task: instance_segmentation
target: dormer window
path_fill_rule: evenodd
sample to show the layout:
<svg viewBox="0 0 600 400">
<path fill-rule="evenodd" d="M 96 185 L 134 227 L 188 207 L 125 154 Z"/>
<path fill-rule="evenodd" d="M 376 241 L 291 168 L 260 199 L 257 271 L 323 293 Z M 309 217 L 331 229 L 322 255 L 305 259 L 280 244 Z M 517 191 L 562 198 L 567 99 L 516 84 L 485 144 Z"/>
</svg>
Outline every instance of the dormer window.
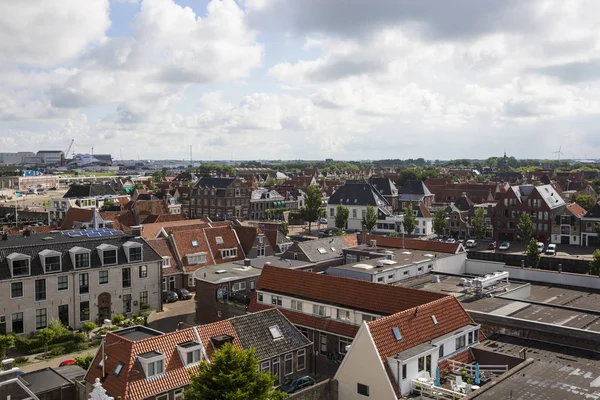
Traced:
<svg viewBox="0 0 600 400">
<path fill-rule="evenodd" d="M 163 262 L 163 268 L 169 267 L 170 265 L 170 256 L 162 256 Z"/>
<path fill-rule="evenodd" d="M 221 253 L 222 258 L 233 258 L 237 257 L 237 250 L 236 248 L 232 248 L 230 249 L 221 249 L 219 250 Z"/>
<path fill-rule="evenodd" d="M 146 379 L 150 379 L 158 376 L 164 374 L 164 369 L 165 355 L 157 351 L 152 351 L 150 352 L 144 353 L 137 356 L 137 358 L 141 365 L 145 373 Z"/>
<path fill-rule="evenodd" d="M 12 277 L 17 277 L 26 276 L 30 275 L 30 256 L 23 254 L 15 252 L 8 255 L 7 258 L 11 271 Z"/>
<path fill-rule="evenodd" d="M 90 268 L 90 256 L 91 250 L 77 246 L 70 249 L 69 251 L 72 263 L 76 269 Z"/>
<path fill-rule="evenodd" d="M 113 245 L 106 244 L 102 244 L 97 247 L 99 257 L 102 262 L 102 266 L 116 265 L 118 261 L 117 256 L 117 247 Z"/>
<path fill-rule="evenodd" d="M 143 245 L 140 243 L 132 241 L 128 241 L 123 245 L 128 261 L 128 263 L 139 262 L 143 261 L 142 252 Z"/>
<path fill-rule="evenodd" d="M 198 253 L 190 254 L 186 255 L 187 261 L 189 265 L 194 265 L 199 264 L 206 263 L 206 252 L 202 252 Z"/>
<path fill-rule="evenodd" d="M 192 341 L 183 343 L 177 345 L 177 349 L 181 358 L 182 362 L 186 368 L 195 365 L 201 361 L 202 361 L 202 352 L 203 348 L 202 344 L 195 341 Z"/>
<path fill-rule="evenodd" d="M 61 271 L 61 253 L 52 250 L 46 249 L 39 253 L 40 259 L 44 268 L 45 273 L 56 272 Z"/>
</svg>

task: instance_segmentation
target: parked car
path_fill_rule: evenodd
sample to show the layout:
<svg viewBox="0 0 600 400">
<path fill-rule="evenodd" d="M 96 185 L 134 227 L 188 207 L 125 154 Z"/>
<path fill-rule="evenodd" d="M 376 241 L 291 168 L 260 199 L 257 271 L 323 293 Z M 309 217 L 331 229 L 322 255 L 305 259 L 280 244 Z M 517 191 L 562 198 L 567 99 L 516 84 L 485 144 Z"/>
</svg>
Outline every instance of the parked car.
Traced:
<svg viewBox="0 0 600 400">
<path fill-rule="evenodd" d="M 488 250 L 492 250 L 496 249 L 497 245 L 496 241 L 493 241 L 489 243 L 487 248 Z"/>
<path fill-rule="evenodd" d="M 549 244 L 546 249 L 545 253 L 548 255 L 556 255 L 556 248 L 557 248 L 556 244 Z"/>
<path fill-rule="evenodd" d="M 471 239 L 470 239 L 466 241 L 466 247 L 471 248 L 475 247 L 477 246 L 477 242 L 475 240 Z"/>
<path fill-rule="evenodd" d="M 62 361 L 59 365 L 59 367 L 62 367 L 75 364 L 75 360 L 73 359 L 69 359 Z"/>
<path fill-rule="evenodd" d="M 456 240 L 454 238 L 450 238 L 446 240 L 446 243 L 456 243 Z"/>
<path fill-rule="evenodd" d="M 186 289 L 184 288 L 180 288 L 182 289 L 178 289 L 175 291 L 178 297 L 178 299 L 187 300 L 192 298 L 193 296 L 193 294 Z"/>
<path fill-rule="evenodd" d="M 175 302 L 178 300 L 178 296 L 176 292 L 172 291 L 163 291 L 162 294 L 162 299 L 163 303 L 166 303 Z"/>
<path fill-rule="evenodd" d="M 279 389 L 283 392 L 290 394 L 307 387 L 314 385 L 316 381 L 312 377 L 308 376 L 302 376 L 291 379 L 287 379 Z"/>
<path fill-rule="evenodd" d="M 538 253 L 543 253 L 544 251 L 544 244 L 542 242 L 538 242 L 537 245 L 537 249 Z"/>
<path fill-rule="evenodd" d="M 318 221 L 319 224 L 322 224 L 327 225 L 328 224 L 328 220 L 325 218 L 320 218 Z"/>
<path fill-rule="evenodd" d="M 506 241 L 504 242 L 502 242 L 498 248 L 500 250 L 508 250 L 510 247 L 510 243 Z"/>
</svg>

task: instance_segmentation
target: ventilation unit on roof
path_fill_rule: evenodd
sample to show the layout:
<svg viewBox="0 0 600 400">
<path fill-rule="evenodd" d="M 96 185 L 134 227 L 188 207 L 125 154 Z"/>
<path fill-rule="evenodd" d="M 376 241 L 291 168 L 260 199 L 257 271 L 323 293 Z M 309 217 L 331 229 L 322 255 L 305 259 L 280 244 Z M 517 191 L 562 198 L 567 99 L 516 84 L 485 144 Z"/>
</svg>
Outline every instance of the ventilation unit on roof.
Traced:
<svg viewBox="0 0 600 400">
<path fill-rule="evenodd" d="M 377 243 L 377 241 L 375 240 L 370 240 L 369 242 L 369 246 L 374 247 L 376 247 Z"/>
<path fill-rule="evenodd" d="M 383 265 L 384 265 L 382 261 L 378 261 L 376 265 L 378 268 L 383 267 Z"/>
<path fill-rule="evenodd" d="M 386 259 L 389 260 L 393 260 L 394 255 L 392 251 L 387 251 L 385 253 L 386 255 Z"/>
<path fill-rule="evenodd" d="M 227 270 L 218 270 L 214 272 L 217 274 L 222 274 L 227 272 Z"/>
</svg>

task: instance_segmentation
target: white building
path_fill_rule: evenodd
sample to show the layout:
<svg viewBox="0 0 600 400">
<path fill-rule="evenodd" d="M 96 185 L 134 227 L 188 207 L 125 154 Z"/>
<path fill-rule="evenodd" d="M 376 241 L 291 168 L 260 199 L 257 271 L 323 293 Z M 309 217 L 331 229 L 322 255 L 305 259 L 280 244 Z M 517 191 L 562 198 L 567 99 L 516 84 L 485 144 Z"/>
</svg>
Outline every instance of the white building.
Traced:
<svg viewBox="0 0 600 400">
<path fill-rule="evenodd" d="M 335 216 L 337 212 L 336 208 L 340 204 L 349 209 L 349 216 L 346 229 L 361 231 L 368 205 L 374 207 L 377 213 L 379 219 L 384 219 L 391 214 L 391 209 L 389 204 L 383 196 L 367 182 L 363 181 L 354 181 L 348 180 L 331 195 L 327 202 L 327 210 L 328 228 L 335 229 Z"/>
</svg>

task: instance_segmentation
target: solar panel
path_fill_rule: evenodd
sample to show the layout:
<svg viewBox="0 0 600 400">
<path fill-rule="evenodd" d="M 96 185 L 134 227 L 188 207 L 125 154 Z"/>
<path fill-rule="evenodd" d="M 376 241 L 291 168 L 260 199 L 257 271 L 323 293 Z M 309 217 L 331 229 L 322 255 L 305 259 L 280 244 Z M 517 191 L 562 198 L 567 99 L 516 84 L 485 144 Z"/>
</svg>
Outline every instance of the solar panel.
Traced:
<svg viewBox="0 0 600 400">
<path fill-rule="evenodd" d="M 69 237 L 79 237 L 84 236 L 81 233 L 77 232 L 71 232 L 66 235 Z"/>
<path fill-rule="evenodd" d="M 121 230 L 115 230 L 111 233 L 113 233 L 113 235 L 124 235 L 124 232 Z"/>
<path fill-rule="evenodd" d="M 98 232 L 99 235 L 103 237 L 107 237 L 112 236 L 112 232 Z"/>
<path fill-rule="evenodd" d="M 91 237 L 99 237 L 102 235 L 98 232 L 90 232 L 86 234 L 88 235 L 86 236 Z"/>
</svg>

